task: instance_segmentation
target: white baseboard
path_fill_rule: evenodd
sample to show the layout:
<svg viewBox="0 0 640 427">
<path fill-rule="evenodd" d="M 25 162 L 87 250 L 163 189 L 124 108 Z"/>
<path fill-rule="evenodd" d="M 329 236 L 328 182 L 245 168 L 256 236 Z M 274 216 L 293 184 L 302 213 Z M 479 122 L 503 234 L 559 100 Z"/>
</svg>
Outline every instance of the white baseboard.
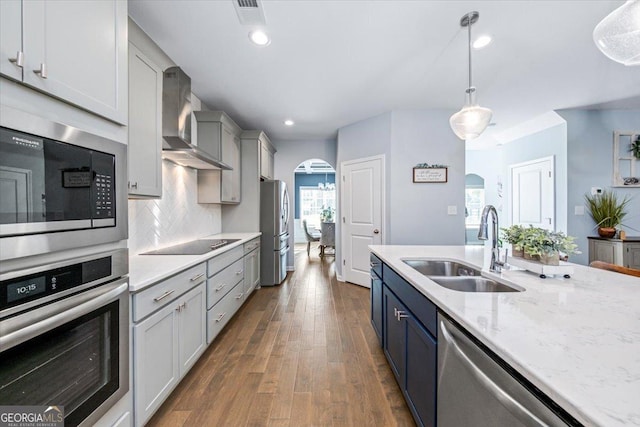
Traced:
<svg viewBox="0 0 640 427">
<path fill-rule="evenodd" d="M 336 272 L 336 279 L 339 281 L 345 282 L 344 281 L 341 275 Z"/>
<path fill-rule="evenodd" d="M 288 272 L 295 271 L 295 270 L 294 266 L 287 266 L 287 270 Z"/>
</svg>

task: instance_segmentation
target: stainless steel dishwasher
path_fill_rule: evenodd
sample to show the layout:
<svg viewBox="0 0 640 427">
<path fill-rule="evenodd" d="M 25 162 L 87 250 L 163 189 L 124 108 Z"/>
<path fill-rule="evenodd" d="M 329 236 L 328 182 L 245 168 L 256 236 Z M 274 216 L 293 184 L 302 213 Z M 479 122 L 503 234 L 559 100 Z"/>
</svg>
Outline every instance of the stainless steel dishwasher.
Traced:
<svg viewBox="0 0 640 427">
<path fill-rule="evenodd" d="M 564 426 L 568 424 L 502 367 L 455 325 L 439 313 L 438 318 L 438 368 L 437 403 L 437 427 L 484 426 L 491 427 L 506 426 Z"/>
</svg>

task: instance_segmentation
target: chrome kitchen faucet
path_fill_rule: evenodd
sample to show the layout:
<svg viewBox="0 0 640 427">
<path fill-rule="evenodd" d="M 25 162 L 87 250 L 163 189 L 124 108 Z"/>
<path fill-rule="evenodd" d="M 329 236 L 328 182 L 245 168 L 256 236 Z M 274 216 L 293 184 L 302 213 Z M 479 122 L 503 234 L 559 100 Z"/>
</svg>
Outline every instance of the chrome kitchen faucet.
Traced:
<svg viewBox="0 0 640 427">
<path fill-rule="evenodd" d="M 491 254 L 490 271 L 500 273 L 505 263 L 499 260 L 498 239 L 498 215 L 494 205 L 486 205 L 483 210 L 481 217 L 480 230 L 479 228 L 478 239 L 483 240 L 488 240 L 488 219 L 490 212 L 492 215 L 492 243 Z"/>
</svg>

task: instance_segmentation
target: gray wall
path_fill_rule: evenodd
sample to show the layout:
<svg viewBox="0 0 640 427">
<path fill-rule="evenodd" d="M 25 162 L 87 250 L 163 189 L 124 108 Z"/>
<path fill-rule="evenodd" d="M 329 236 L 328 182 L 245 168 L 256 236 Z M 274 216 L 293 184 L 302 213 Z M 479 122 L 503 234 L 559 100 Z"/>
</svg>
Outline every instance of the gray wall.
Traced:
<svg viewBox="0 0 640 427">
<path fill-rule="evenodd" d="M 392 111 L 391 153 L 389 173 L 390 185 L 387 189 L 387 200 L 390 206 L 390 228 L 387 236 L 389 244 L 452 245 L 463 245 L 465 241 L 464 234 L 464 209 L 465 143 L 454 135 L 449 125 L 449 118 L 453 112 L 446 110 L 419 110 L 415 111 Z M 448 166 L 448 183 L 412 183 L 413 167 L 418 163 L 441 164 Z M 447 215 L 447 206 L 457 206 L 457 215 Z"/>
<path fill-rule="evenodd" d="M 453 111 L 445 110 L 400 110 L 383 114 L 339 129 L 337 147 L 338 178 L 340 162 L 378 155 L 385 155 L 385 194 L 386 199 L 383 244 L 464 244 L 464 195 L 465 153 L 464 143 L 456 138 L 449 126 L 449 118 Z M 417 163 L 442 164 L 449 165 L 447 184 L 413 184 L 412 179 L 412 169 Z M 340 275 L 342 262 L 340 247 L 337 247 L 337 270 Z M 448 205 L 457 207 L 458 215 L 447 215 Z M 340 236 L 341 229 L 338 221 L 336 233 Z"/>
<path fill-rule="evenodd" d="M 486 198 L 486 203 L 495 205 L 499 213 L 500 227 L 511 225 L 511 186 L 509 170 L 509 166 L 545 157 L 554 156 L 555 178 L 555 211 L 556 221 L 555 230 L 567 232 L 567 157 L 566 124 L 563 123 L 514 140 L 509 143 L 491 150 L 477 151 L 468 151 L 467 156 L 467 173 L 475 173 L 485 178 Z M 499 176 L 503 185 L 503 196 L 499 198 L 497 190 Z"/>
<path fill-rule="evenodd" d="M 567 121 L 568 159 L 568 193 L 567 204 L 569 213 L 568 218 L 568 233 L 577 237 L 577 243 L 583 254 L 572 256 L 572 261 L 586 264 L 588 260 L 588 241 L 586 237 L 596 235 L 594 223 L 587 213 L 582 216 L 574 214 L 574 206 L 584 206 L 584 195 L 594 186 L 611 189 L 613 169 L 613 130 L 640 131 L 640 110 L 580 110 L 572 109 L 556 111 Z M 640 235 L 640 188 L 613 188 L 619 196 L 629 196 L 633 198 L 627 209 L 628 214 L 625 220 L 627 235 Z"/>
<path fill-rule="evenodd" d="M 294 206 L 295 191 L 293 191 L 295 182 L 294 171 L 298 165 L 306 160 L 313 159 L 320 159 L 325 161 L 336 169 L 336 140 L 307 140 L 305 141 L 271 141 L 277 150 L 274 157 L 274 178 L 285 182 L 289 190 L 290 200 L 291 206 Z M 290 235 L 289 242 L 292 247 L 294 243 L 294 209 L 290 209 L 289 230 Z M 294 252 L 292 249 L 288 254 L 287 262 L 288 268 L 292 270 L 294 266 Z"/>
</svg>

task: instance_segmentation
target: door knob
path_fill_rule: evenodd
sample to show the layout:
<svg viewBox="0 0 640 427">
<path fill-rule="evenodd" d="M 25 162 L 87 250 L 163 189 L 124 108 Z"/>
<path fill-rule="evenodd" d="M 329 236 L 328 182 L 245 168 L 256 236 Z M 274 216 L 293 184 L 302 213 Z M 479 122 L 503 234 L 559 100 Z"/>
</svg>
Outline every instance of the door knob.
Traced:
<svg viewBox="0 0 640 427">
<path fill-rule="evenodd" d="M 377 229 L 374 229 L 373 232 L 374 234 L 378 234 L 381 232 Z"/>
</svg>

